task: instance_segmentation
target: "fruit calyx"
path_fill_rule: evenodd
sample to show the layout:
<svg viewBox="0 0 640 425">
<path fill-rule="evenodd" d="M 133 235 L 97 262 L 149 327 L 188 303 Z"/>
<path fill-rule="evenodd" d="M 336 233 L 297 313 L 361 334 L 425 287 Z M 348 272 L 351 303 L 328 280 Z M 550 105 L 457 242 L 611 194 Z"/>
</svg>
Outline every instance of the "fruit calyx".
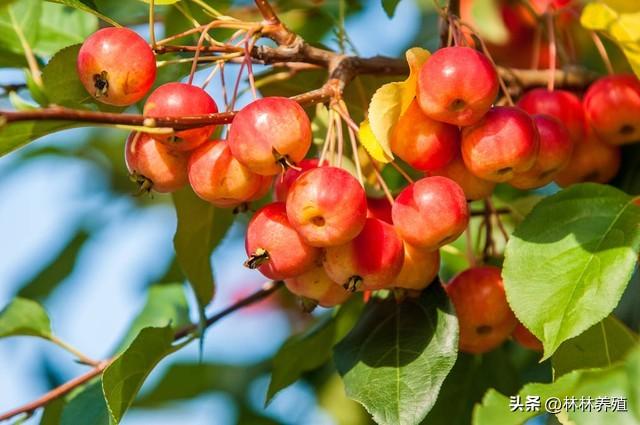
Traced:
<svg viewBox="0 0 640 425">
<path fill-rule="evenodd" d="M 350 292 L 356 292 L 361 287 L 363 282 L 363 278 L 361 276 L 357 275 L 352 275 L 354 276 L 349 277 L 346 282 L 342 285 L 344 289 Z"/>
<path fill-rule="evenodd" d="M 255 252 L 251 254 L 249 258 L 242 264 L 249 269 L 256 269 L 267 262 L 270 258 L 268 251 L 262 248 L 258 248 Z"/>
<path fill-rule="evenodd" d="M 97 73 L 93 75 L 94 86 L 96 90 L 94 95 L 96 98 L 103 97 L 108 97 L 108 90 L 109 86 L 108 75 L 107 71 L 103 70 L 98 75 Z"/>
</svg>

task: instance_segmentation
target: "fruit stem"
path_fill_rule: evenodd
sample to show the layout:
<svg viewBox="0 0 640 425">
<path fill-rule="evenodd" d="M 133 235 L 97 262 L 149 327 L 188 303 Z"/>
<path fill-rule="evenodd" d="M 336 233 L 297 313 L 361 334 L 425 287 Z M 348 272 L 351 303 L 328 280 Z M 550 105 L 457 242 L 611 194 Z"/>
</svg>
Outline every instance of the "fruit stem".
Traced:
<svg viewBox="0 0 640 425">
<path fill-rule="evenodd" d="M 323 145 L 318 165 L 321 166 L 324 164 L 330 143 L 330 141 L 334 136 L 334 127 L 335 123 L 333 117 L 335 113 L 333 108 L 330 108 L 328 112 L 329 116 L 328 121 L 328 126 L 326 136 Z"/>
<path fill-rule="evenodd" d="M 334 114 L 335 119 L 337 131 L 337 160 L 336 158 L 337 167 L 342 168 L 342 162 L 344 142 L 343 128 L 342 119 L 340 118 L 340 114 Z"/>
<path fill-rule="evenodd" d="M 406 181 L 411 184 L 415 182 L 414 181 L 408 173 L 394 161 L 390 161 L 389 163 L 400 174 L 401 174 Z"/>
<path fill-rule="evenodd" d="M 155 30 L 155 0 L 150 0 L 149 3 L 149 32 L 151 48 L 155 49 L 156 45 Z"/>
<path fill-rule="evenodd" d="M 601 39 L 595 31 L 591 31 L 590 34 L 597 50 L 602 59 L 605 66 L 609 75 L 614 74 L 614 70 L 611 62 L 605 47 Z"/>
<path fill-rule="evenodd" d="M 84 364 L 90 366 L 96 366 L 100 363 L 97 361 L 92 359 L 85 355 L 77 349 L 64 341 L 52 335 L 49 338 L 50 341 L 70 353 L 76 357 L 79 363 Z"/>
<path fill-rule="evenodd" d="M 555 32 L 554 22 L 554 18 L 551 13 L 547 13 L 546 15 L 548 35 L 549 39 L 549 74 L 548 83 L 547 87 L 549 91 L 554 91 L 555 81 L 556 59 L 557 58 L 556 49 L 557 51 Z"/>
</svg>

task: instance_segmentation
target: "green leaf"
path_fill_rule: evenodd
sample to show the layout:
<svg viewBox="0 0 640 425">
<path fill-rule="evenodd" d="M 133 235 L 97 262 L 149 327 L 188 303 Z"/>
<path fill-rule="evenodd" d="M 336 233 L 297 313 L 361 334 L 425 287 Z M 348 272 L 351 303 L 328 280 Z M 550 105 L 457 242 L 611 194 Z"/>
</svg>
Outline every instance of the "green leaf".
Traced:
<svg viewBox="0 0 640 425">
<path fill-rule="evenodd" d="M 79 424 L 106 425 L 110 424 L 108 412 L 100 380 L 96 380 L 78 392 L 74 393 L 63 408 L 59 425 L 75 425 Z"/>
<path fill-rule="evenodd" d="M 518 381 L 518 374 L 510 355 L 503 346 L 488 353 L 481 355 L 473 355 L 460 353 L 453 368 L 445 380 L 438 396 L 436 403 L 423 422 L 426 425 L 468 425 L 471 421 L 472 410 L 474 405 L 482 400 L 483 396 L 491 387 L 508 394 L 517 392 L 520 385 Z"/>
<path fill-rule="evenodd" d="M 344 380 L 347 396 L 361 403 L 379 424 L 409 425 L 419 423 L 435 404 L 441 385 L 456 361 L 458 342 L 458 325 L 441 285 L 432 285 L 417 299 L 408 299 L 399 305 L 394 299 L 370 301 L 356 326 L 335 348 L 335 359 L 337 368 Z"/>
<path fill-rule="evenodd" d="M 98 11 L 92 1 L 68 0 L 47 0 L 47 1 L 61 4 L 92 14 L 98 18 L 110 24 L 110 25 L 119 27 L 120 25 L 116 22 L 110 18 L 104 15 Z"/>
<path fill-rule="evenodd" d="M 540 202 L 517 228 L 506 247 L 503 274 L 508 301 L 520 321 L 544 343 L 544 359 L 551 356 L 562 342 L 578 335 L 610 314 L 617 304 L 632 275 L 640 248 L 640 208 L 631 202 L 631 197 L 613 187 L 594 184 L 579 184 L 564 190 Z"/>
<path fill-rule="evenodd" d="M 583 369 L 570 372 L 564 375 L 553 383 L 543 384 L 536 383 L 525 385 L 518 393 L 523 404 L 528 396 L 539 396 L 541 400 L 541 407 L 539 411 L 512 411 L 509 398 L 492 389 L 485 396 L 481 405 L 477 405 L 474 410 L 473 419 L 473 425 L 519 425 L 529 419 L 544 413 L 545 401 L 551 398 L 558 398 L 561 403 L 565 401 L 565 397 L 575 397 L 579 403 L 581 397 L 590 397 L 594 404 L 597 397 L 626 397 L 629 401 L 628 412 L 607 410 L 598 412 L 595 408 L 588 412 L 577 411 L 568 411 L 562 408 L 561 416 L 567 420 L 562 423 L 571 423 L 583 425 L 596 425 L 605 424 L 609 425 L 636 424 L 640 421 L 640 398 L 638 393 L 637 380 L 640 375 L 640 350 L 636 349 L 627 357 L 626 362 L 609 368 L 601 369 Z"/>
<path fill-rule="evenodd" d="M 559 347 L 552 357 L 553 368 L 556 378 L 573 370 L 600 367 L 607 367 L 624 358 L 628 352 L 639 344 L 638 336 L 623 323 L 613 316 L 608 317 L 596 324 L 580 335 L 565 342 Z"/>
<path fill-rule="evenodd" d="M 154 5 L 170 5 L 176 3 L 177 3 L 182 0 L 155 0 L 154 3 Z M 150 0 L 138 0 L 148 4 L 150 3 Z"/>
<path fill-rule="evenodd" d="M 2 125 L 0 116 L 0 157 L 5 155 L 27 144 L 32 141 L 51 133 L 74 127 L 78 125 L 73 123 L 60 121 L 24 121 Z"/>
<path fill-rule="evenodd" d="M 177 216 L 177 228 L 174 238 L 174 245 L 178 262 L 186 276 L 192 286 L 199 304 L 202 307 L 208 304 L 214 296 L 214 283 L 211 264 L 211 254 L 216 245 L 220 242 L 233 221 L 233 215 L 230 209 L 219 209 L 197 197 L 189 187 L 176 192 L 172 194 Z"/>
<path fill-rule="evenodd" d="M 382 0 L 382 5 L 388 17 L 391 18 L 394 16 L 397 7 L 400 1 L 401 0 Z"/>
<path fill-rule="evenodd" d="M 162 328 L 154 327 L 149 327 L 142 330 L 127 349 L 114 360 L 104 371 L 102 381 L 102 387 L 110 415 L 115 423 L 119 423 L 136 396 L 146 378 L 156 365 L 165 357 L 181 347 L 172 345 L 174 338 L 174 330 L 170 325 Z"/>
<path fill-rule="evenodd" d="M 25 52 L 24 46 L 19 34 L 23 36 L 25 41 L 29 46 L 33 47 L 37 39 L 37 31 L 42 12 L 42 2 L 39 0 L 22 0 L 7 6 L 0 7 L 0 66 L 15 66 L 17 58 L 23 56 Z M 22 65 L 26 65 L 24 57 L 18 61 Z"/>
<path fill-rule="evenodd" d="M 362 309 L 362 303 L 357 300 L 352 300 L 342 306 L 333 314 L 327 314 L 307 330 L 288 339 L 274 356 L 272 374 L 266 398 L 265 404 L 269 404 L 277 392 L 298 380 L 304 373 L 318 368 L 327 362 L 331 357 L 333 346 L 341 340 L 354 325 Z"/>
<path fill-rule="evenodd" d="M 39 425 L 60 425 L 61 418 L 62 412 L 66 404 L 63 398 L 58 399 L 54 400 L 46 405 L 39 423 Z"/>
<path fill-rule="evenodd" d="M 154 285 L 149 288 L 146 304 L 142 310 L 134 320 L 123 341 L 119 346 L 124 347 L 128 345 L 144 327 L 160 327 L 170 325 L 174 330 L 190 323 L 188 303 L 184 291 L 183 285 L 179 283 L 170 284 Z"/>
<path fill-rule="evenodd" d="M 79 9 L 73 9 L 61 5 L 48 2 L 42 2 L 42 13 L 39 23 L 37 40 L 33 46 L 34 52 L 39 55 L 48 56 L 52 55 L 59 50 L 72 45 L 83 42 L 90 35 L 98 29 L 98 21 L 96 17 Z"/>
<path fill-rule="evenodd" d="M 252 381 L 266 372 L 267 368 L 265 364 L 246 365 L 238 365 L 207 363 L 176 363 L 171 365 L 158 381 L 157 385 L 141 396 L 134 403 L 134 407 L 152 408 L 161 406 L 168 402 L 192 399 L 206 393 L 217 391 L 226 393 L 237 399 L 244 399 L 246 395 L 246 390 Z"/>
<path fill-rule="evenodd" d="M 33 299 L 44 299 L 73 271 L 80 251 L 84 244 L 88 240 L 89 235 L 84 229 L 80 229 L 52 261 L 47 264 L 32 278 L 22 285 L 17 296 Z"/>
<path fill-rule="evenodd" d="M 474 27 L 482 38 L 487 41 L 497 44 L 503 44 L 507 42 L 509 38 L 509 32 L 506 27 L 501 12 L 502 4 L 495 0 L 475 0 L 471 7 L 471 11 L 474 22 Z"/>
<path fill-rule="evenodd" d="M 5 307 L 0 313 L 0 338 L 15 336 L 33 336 L 48 339 L 52 336 L 50 321 L 46 312 L 41 305 L 34 301 L 23 298 L 15 298 L 12 302 Z"/>
</svg>

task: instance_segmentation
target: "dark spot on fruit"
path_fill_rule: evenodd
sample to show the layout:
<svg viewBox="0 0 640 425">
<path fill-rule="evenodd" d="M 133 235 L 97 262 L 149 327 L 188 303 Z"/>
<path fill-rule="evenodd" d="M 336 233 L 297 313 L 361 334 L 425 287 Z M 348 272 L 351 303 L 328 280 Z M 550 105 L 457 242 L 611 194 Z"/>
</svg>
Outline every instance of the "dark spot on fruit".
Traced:
<svg viewBox="0 0 640 425">
<path fill-rule="evenodd" d="M 580 181 L 583 182 L 597 181 L 599 176 L 599 173 L 596 171 L 594 171 L 590 173 L 585 175 Z"/>
<path fill-rule="evenodd" d="M 625 124 L 620 128 L 619 133 L 622 135 L 630 135 L 634 133 L 635 131 L 635 130 L 634 126 L 627 124 Z"/>
<path fill-rule="evenodd" d="M 320 227 L 325 225 L 325 221 L 324 217 L 320 216 L 315 216 L 310 219 L 311 223 L 315 225 L 316 226 Z"/>
<path fill-rule="evenodd" d="M 451 102 L 450 107 L 450 109 L 454 111 L 459 111 L 465 108 L 466 107 L 466 103 L 464 100 L 460 99 L 455 99 Z"/>
<path fill-rule="evenodd" d="M 492 327 L 488 325 L 481 325 L 477 327 L 476 328 L 476 333 L 480 335 L 486 335 L 492 332 Z"/>
<path fill-rule="evenodd" d="M 509 173 L 513 171 L 513 168 L 511 167 L 505 167 L 498 170 L 497 169 L 497 174 L 500 175 L 504 175 Z"/>
<path fill-rule="evenodd" d="M 96 90 L 95 97 L 108 96 L 108 87 L 109 89 L 108 75 L 106 71 L 103 71 L 99 74 L 94 74 L 93 77 L 94 82 L 94 86 Z"/>
</svg>

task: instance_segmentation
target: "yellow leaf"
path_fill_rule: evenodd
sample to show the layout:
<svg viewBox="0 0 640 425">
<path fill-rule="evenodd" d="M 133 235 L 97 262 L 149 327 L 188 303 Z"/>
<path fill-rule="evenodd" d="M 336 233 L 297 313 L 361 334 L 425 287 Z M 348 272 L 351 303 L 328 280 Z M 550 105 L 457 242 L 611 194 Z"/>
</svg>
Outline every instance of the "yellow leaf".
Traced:
<svg viewBox="0 0 640 425">
<path fill-rule="evenodd" d="M 361 123 L 358 134 L 360 142 L 371 156 L 373 158 L 377 161 L 387 163 L 394 157 L 387 156 L 380 143 L 372 131 L 369 121 L 366 120 Z"/>
<path fill-rule="evenodd" d="M 581 24 L 588 29 L 596 30 L 604 32 L 614 39 L 623 51 L 635 74 L 640 77 L 640 2 L 633 0 L 607 0 L 602 3 L 590 3 L 585 7 L 581 16 Z"/>
<path fill-rule="evenodd" d="M 364 127 L 369 146 L 365 145 L 370 154 L 377 160 L 386 163 L 394 159 L 390 147 L 390 137 L 393 127 L 401 115 L 409 106 L 415 96 L 418 76 L 421 67 L 430 55 L 427 50 L 420 48 L 411 48 L 406 53 L 406 57 L 410 70 L 410 75 L 405 81 L 388 83 L 380 87 L 373 96 L 370 103 L 368 113 L 368 121 L 364 122 L 360 129 L 361 134 Z"/>
</svg>

